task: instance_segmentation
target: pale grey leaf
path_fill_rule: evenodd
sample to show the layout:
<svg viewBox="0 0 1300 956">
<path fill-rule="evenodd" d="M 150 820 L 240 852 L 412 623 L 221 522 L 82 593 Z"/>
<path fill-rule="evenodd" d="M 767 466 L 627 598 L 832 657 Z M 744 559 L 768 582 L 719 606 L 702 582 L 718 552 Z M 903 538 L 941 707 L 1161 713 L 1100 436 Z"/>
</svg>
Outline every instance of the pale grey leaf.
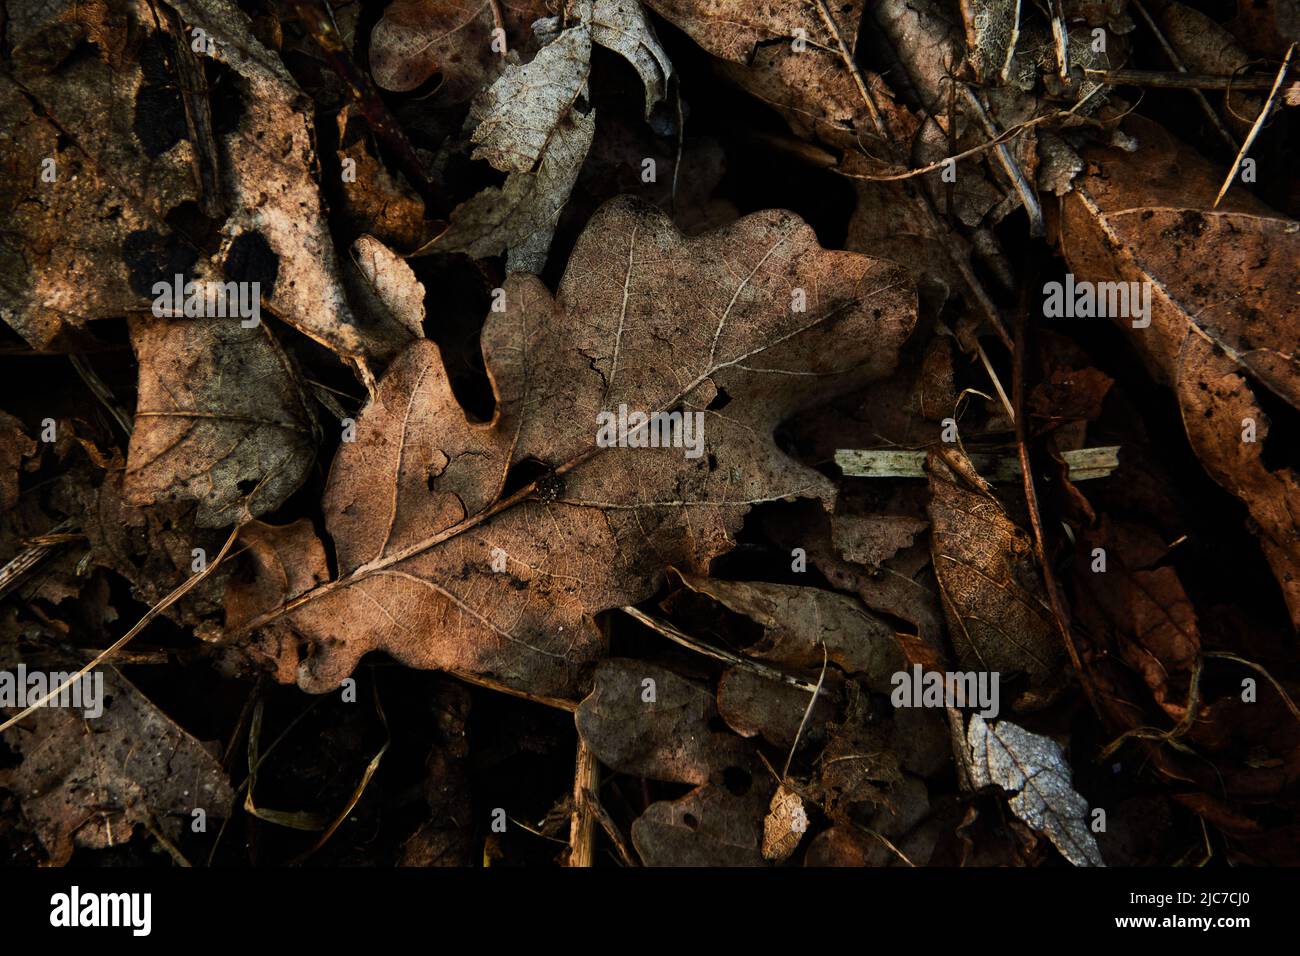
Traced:
<svg viewBox="0 0 1300 956">
<path fill-rule="evenodd" d="M 1072 774 L 1059 745 L 1049 738 L 1029 732 L 1007 719 L 991 725 L 977 714 L 971 716 L 967 732 L 967 743 L 970 751 L 972 783 L 976 788 L 995 784 L 1012 794 L 1008 803 L 1013 812 L 1029 826 L 1047 836 L 1066 858 L 1076 866 L 1105 866 L 1102 856 L 1087 822 L 1088 802 L 1072 787 Z"/>
</svg>

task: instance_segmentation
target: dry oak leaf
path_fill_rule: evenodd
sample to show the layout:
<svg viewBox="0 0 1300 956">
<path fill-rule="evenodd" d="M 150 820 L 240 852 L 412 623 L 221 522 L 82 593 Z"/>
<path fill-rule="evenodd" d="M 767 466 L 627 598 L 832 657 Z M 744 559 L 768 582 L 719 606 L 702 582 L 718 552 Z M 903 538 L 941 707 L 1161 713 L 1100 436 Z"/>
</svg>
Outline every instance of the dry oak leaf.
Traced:
<svg viewBox="0 0 1300 956">
<path fill-rule="evenodd" d="M 768 793 L 756 780 L 744 794 L 736 795 L 724 786 L 706 785 L 698 787 L 677 800 L 654 802 L 633 824 L 631 830 L 633 844 L 646 866 L 763 866 L 768 864 L 761 852 L 765 815 L 768 808 Z"/>
<path fill-rule="evenodd" d="M 1088 824 L 1088 803 L 1072 786 L 1072 774 L 1059 745 L 1049 738 L 1029 732 L 1006 719 L 991 725 L 976 713 L 971 718 L 967 729 L 972 785 L 978 788 L 995 784 L 1014 795 L 1007 803 L 1017 817 L 1049 838 L 1067 860 L 1076 866 L 1105 866 L 1102 856 Z"/>
<path fill-rule="evenodd" d="M 746 656 L 798 671 L 819 670 L 826 659 L 850 674 L 861 674 L 872 691 L 888 692 L 893 674 L 906 666 L 889 623 L 865 610 L 858 600 L 825 589 L 779 584 L 717 580 L 697 575 L 681 574 L 683 585 L 716 601 L 735 612 L 750 618 L 764 630 L 761 639 L 743 650 Z"/>
<path fill-rule="evenodd" d="M 1209 209 L 1223 173 L 1149 122 L 1130 125 L 1141 145 L 1136 153 L 1098 148 L 1085 153 L 1091 168 L 1062 203 L 1059 244 L 1076 279 L 1098 282 L 1150 282 L 1150 326 L 1133 328 L 1134 318 L 1117 319 L 1155 377 L 1174 390 L 1190 444 L 1208 475 L 1246 505 L 1295 625 L 1300 627 L 1300 537 L 1294 516 L 1300 513 L 1300 477 L 1293 469 L 1266 461 L 1270 424 L 1255 393 L 1263 387 L 1295 408 L 1300 408 L 1300 358 L 1296 352 L 1295 330 L 1300 322 L 1296 264 L 1300 259 L 1300 224 L 1273 211 L 1240 189 L 1231 190 L 1217 209 Z M 1242 440 L 1247 418 L 1256 425 L 1255 441 Z"/>
<path fill-rule="evenodd" d="M 758 46 L 776 41 L 806 40 L 806 53 L 818 47 L 838 48 L 818 11 L 817 2 L 802 0 L 773 0 L 752 4 L 738 4 L 731 0 L 646 0 L 646 6 L 685 32 L 697 44 L 714 56 L 739 63 L 748 63 Z M 851 51 L 856 45 L 857 31 L 865 0 L 847 0 L 828 5 L 834 11 L 841 36 Z"/>
<path fill-rule="evenodd" d="M 339 449 L 322 504 L 338 560 L 338 579 L 277 606 L 227 616 L 236 633 L 267 626 L 299 634 L 314 652 L 299 668 L 299 686 L 321 692 L 336 686 L 368 650 L 385 650 L 408 665 L 484 673 L 536 693 L 580 693 L 604 645 L 593 615 L 652 596 L 669 565 L 703 572 L 711 559 L 729 549 L 746 513 L 759 502 L 806 497 L 832 503 L 834 484 L 780 452 L 771 437 L 776 426 L 796 410 L 890 372 L 915 319 L 915 288 L 899 268 L 856 254 L 822 250 L 810 228 L 790 212 L 764 210 L 702 237 L 684 237 L 660 211 L 623 198 L 601 207 L 578 239 L 555 298 L 535 276 L 511 276 L 505 285 L 507 310 L 487 315 L 481 347 L 498 402 L 491 422 L 471 423 L 455 400 L 435 344 L 418 342 L 391 365 L 376 395 L 358 415 L 355 441 Z M 632 431 L 626 448 L 597 446 L 598 414 L 621 408 L 644 415 L 682 410 L 701 417 L 704 439 L 697 458 L 685 447 L 635 447 L 650 429 Z M 512 465 L 539 462 L 549 473 L 507 496 L 502 493 Z M 792 311 L 795 287 L 806 290 L 807 311 Z M 725 408 L 708 407 L 725 394 Z"/>
<path fill-rule="evenodd" d="M 14 790 L 54 865 L 66 864 L 75 847 L 102 849 L 128 842 L 137 823 L 156 828 L 177 840 L 196 809 L 203 809 L 209 818 L 225 818 L 234 794 L 217 757 L 204 745 L 171 720 L 126 679 L 112 669 L 92 671 L 83 681 L 103 675 L 102 716 L 87 720 L 80 709 L 42 708 L 2 735 L 5 742 L 22 759 L 18 765 L 0 772 L 0 786 Z M 71 675 L 80 663 L 62 659 L 52 666 Z"/>
<path fill-rule="evenodd" d="M 396 92 L 412 91 L 435 73 L 442 73 L 438 96 L 449 104 L 470 100 L 491 81 L 508 61 L 502 52 L 493 50 L 494 8 L 500 11 L 507 42 L 527 42 L 533 37 L 529 25 L 547 12 L 543 0 L 408 0 L 393 0 L 371 32 L 369 53 L 372 73 L 379 87 Z"/>
<path fill-rule="evenodd" d="M 633 659 L 610 658 L 601 662 L 596 669 L 593 690 L 577 709 L 575 721 L 582 740 L 605 765 L 623 773 L 665 781 L 694 784 L 721 782 L 723 772 L 731 767 L 745 768 L 750 764 L 749 745 L 729 732 L 712 730 L 711 723 L 717 716 L 712 691 L 662 667 Z"/>
<path fill-rule="evenodd" d="M 228 0 L 172 0 L 171 4 L 191 27 L 202 29 L 213 41 L 208 56 L 235 71 L 246 106 L 237 129 L 221 141 L 221 186 L 233 209 L 221 230 L 234 243 L 249 234 L 257 234 L 276 264 L 271 283 L 262 282 L 262 297 L 278 318 L 336 353 L 351 364 L 368 389 L 374 385 L 369 366 L 372 358 L 387 359 L 404 347 L 410 336 L 406 329 L 363 327 L 349 309 L 319 188 L 312 171 L 317 162 L 311 105 L 278 56 L 254 38 L 249 17 Z"/>
<path fill-rule="evenodd" d="M 486 188 L 453 210 L 449 228 L 415 253 L 461 252 L 480 259 L 506 252 L 508 272 L 540 273 L 544 267 L 557 220 L 579 174 L 595 133 L 595 112 L 580 113 L 573 105 L 586 92 L 590 67 L 591 31 L 588 22 L 579 22 L 546 45 L 528 65 L 510 65 L 500 78 L 475 100 L 466 124 L 475 127 L 470 139 L 477 146 L 472 155 L 509 174 L 503 185 Z"/>
<path fill-rule="evenodd" d="M 237 523 L 245 514 L 260 515 L 276 509 L 300 486 L 315 457 L 317 427 L 296 371 L 266 322 L 247 328 L 234 318 L 142 318 L 131 320 L 131 340 L 139 365 L 138 397 L 122 493 L 130 505 L 150 505 L 182 499 L 197 501 L 196 524 L 201 527 L 222 527 Z"/>
<path fill-rule="evenodd" d="M 996 499 L 983 489 L 971 490 L 932 452 L 928 463 L 931 497 L 928 508 L 932 528 L 931 546 L 935 572 L 954 650 L 962 669 L 1000 674 L 1003 682 L 1016 673 L 1024 673 L 1030 685 L 1015 702 L 1018 708 L 1044 707 L 1060 691 L 1064 677 L 1064 652 L 1039 574 L 1039 569 L 1029 535 L 1008 517 Z"/>
</svg>

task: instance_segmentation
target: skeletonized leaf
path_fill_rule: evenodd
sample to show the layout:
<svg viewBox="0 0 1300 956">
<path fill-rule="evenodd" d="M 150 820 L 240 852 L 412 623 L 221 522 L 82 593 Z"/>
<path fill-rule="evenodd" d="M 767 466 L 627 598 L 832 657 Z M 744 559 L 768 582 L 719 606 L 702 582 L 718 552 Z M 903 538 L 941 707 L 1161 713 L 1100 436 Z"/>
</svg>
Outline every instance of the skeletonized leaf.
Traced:
<svg viewBox="0 0 1300 956">
<path fill-rule="evenodd" d="M 1063 650 L 1039 575 L 1039 570 L 1029 535 L 1012 522 L 992 494 L 963 487 L 950 469 L 933 452 L 929 459 L 931 500 L 927 506 L 932 528 L 931 545 L 935 571 L 954 649 L 962 669 L 998 673 L 1003 681 L 1020 671 L 1026 675 L 1030 686 L 1015 703 L 1022 708 L 1042 706 L 1053 698 L 1063 684 Z"/>
<path fill-rule="evenodd" d="M 554 136 L 561 121 L 570 111 L 578 97 L 585 92 L 590 65 L 591 31 L 589 24 L 581 23 L 562 32 L 558 38 L 542 48 L 530 63 L 510 67 L 472 105 L 469 121 L 476 125 L 470 141 L 476 145 L 471 158 L 486 160 L 499 170 L 511 173 L 528 173 L 533 171 Z"/>
<path fill-rule="evenodd" d="M 488 315 L 481 348 L 498 401 L 492 422 L 471 423 L 455 399 L 436 345 L 418 342 L 391 365 L 376 395 L 357 417 L 356 440 L 341 447 L 331 470 L 323 507 L 339 563 L 339 579 L 248 619 L 227 621 L 233 628 L 275 626 L 299 635 L 312 651 L 299 676 L 300 685 L 320 692 L 338 685 L 365 652 L 382 649 L 410 665 L 485 673 L 538 693 L 581 692 L 604 643 L 592 615 L 653 595 L 669 565 L 700 571 L 728 547 L 754 503 L 802 497 L 833 501 L 834 484 L 783 454 L 773 442 L 773 429 L 794 411 L 890 371 L 914 320 L 915 290 L 901 270 L 860 255 L 822 250 L 808 225 L 784 210 L 755 213 L 712 233 L 686 238 L 658 211 L 624 198 L 602 206 L 579 238 L 555 299 L 537 278 L 513 276 L 505 282 L 505 311 Z M 681 409 L 704 431 L 688 448 L 684 431 L 658 447 L 597 444 L 600 412 L 649 414 Z M 502 489 L 511 466 L 529 459 L 551 470 L 551 475 L 502 501 Z M 791 310 L 791 288 L 807 289 L 807 311 Z M 723 390 L 730 397 L 723 415 L 707 407 Z"/>
<path fill-rule="evenodd" d="M 1007 802 L 1016 816 L 1035 829 L 1045 834 L 1067 859 L 1076 866 L 1105 866 L 1101 854 L 1087 821 L 1088 803 L 1072 786 L 1072 774 L 1059 745 L 1049 738 L 1034 734 L 1007 720 L 991 724 L 977 714 L 971 716 L 967 731 L 967 742 L 970 749 L 972 782 L 976 788 L 995 784 L 1015 795 Z"/>
</svg>

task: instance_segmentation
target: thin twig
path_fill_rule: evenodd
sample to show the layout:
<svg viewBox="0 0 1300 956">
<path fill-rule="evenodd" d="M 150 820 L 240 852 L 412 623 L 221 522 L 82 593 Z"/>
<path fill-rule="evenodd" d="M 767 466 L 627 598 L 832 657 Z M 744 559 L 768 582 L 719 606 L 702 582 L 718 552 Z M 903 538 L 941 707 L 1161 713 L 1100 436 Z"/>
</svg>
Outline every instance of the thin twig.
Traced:
<svg viewBox="0 0 1300 956">
<path fill-rule="evenodd" d="M 375 708 L 386 735 L 383 745 L 370 761 L 348 802 L 312 847 L 294 859 L 292 865 L 300 864 L 321 849 L 353 811 L 379 768 L 382 759 L 392 743 L 392 735 L 380 699 L 377 683 L 372 683 Z"/>
<path fill-rule="evenodd" d="M 1277 74 L 1269 95 L 1236 156 L 1232 165 L 1213 203 L 1213 209 L 1217 207 L 1237 176 L 1244 158 L 1253 144 L 1270 113 L 1289 67 L 1297 44 L 1292 43 L 1288 48 L 1282 64 Z"/>
<path fill-rule="evenodd" d="M 497 680 L 473 673 L 456 670 L 447 670 L 449 675 L 467 683 L 557 709 L 572 713 L 577 711 L 578 702 L 566 699 L 536 694 L 511 687 Z"/>
<path fill-rule="evenodd" d="M 582 795 L 582 799 L 601 826 L 613 844 L 623 865 L 629 867 L 637 867 L 639 863 L 627 845 L 626 841 L 615 822 L 605 809 L 593 791 L 587 790 Z"/>
<path fill-rule="evenodd" d="M 146 612 L 127 633 L 101 652 L 91 661 L 43 697 L 0 725 L 0 733 L 10 728 L 66 690 L 94 668 L 106 660 L 132 640 L 147 624 L 209 576 L 219 567 L 237 538 L 241 526 L 235 526 L 220 551 L 204 570 L 189 578 Z"/>
<path fill-rule="evenodd" d="M 568 863 L 570 867 L 592 867 L 594 859 L 596 815 L 587 797 L 588 793 L 594 793 L 599 783 L 599 766 L 593 753 L 579 734 L 576 762 L 573 802 L 570 826 L 570 851 Z"/>
<path fill-rule="evenodd" d="M 1177 53 L 1161 31 L 1148 11 L 1140 0 L 1132 0 L 1132 4 L 1154 35 L 1172 64 L 1179 73 L 1188 73 Z M 1232 135 L 1223 124 L 1218 114 L 1201 91 L 1194 88 L 1190 90 L 1215 128 L 1232 150 L 1236 150 L 1238 145 Z"/>
<path fill-rule="evenodd" d="M 873 175 L 869 174 L 854 174 L 835 170 L 847 178 L 869 181 L 899 181 L 938 171 L 950 162 L 956 162 L 985 152 L 1007 142 L 1019 134 L 1039 125 L 1072 116 L 1094 96 L 1101 91 L 1102 86 L 1097 86 L 1068 110 L 1060 110 L 1042 115 L 1009 128 L 983 143 L 921 167 L 898 173 Z"/>
<path fill-rule="evenodd" d="M 117 402 L 111 391 L 83 356 L 76 354 L 69 354 L 69 360 L 86 386 L 108 411 L 129 439 L 132 434 L 132 423 L 130 418 Z"/>
<path fill-rule="evenodd" d="M 1281 683 L 1266 669 L 1262 666 L 1238 655 L 1227 652 L 1213 651 L 1206 651 L 1203 656 L 1210 658 L 1229 660 L 1243 665 L 1254 670 L 1262 675 L 1269 681 L 1280 696 L 1293 717 L 1300 721 L 1300 709 L 1287 692 Z"/>
<path fill-rule="evenodd" d="M 811 696 L 800 723 L 783 767 L 781 777 L 783 781 L 788 778 L 789 768 L 803 732 L 812 713 L 823 685 L 828 665 L 828 652 L 824 641 L 820 641 L 823 651 L 823 664 L 817 684 Z"/>
<path fill-rule="evenodd" d="M 816 692 L 820 686 L 792 676 L 768 666 L 696 640 L 668 623 L 657 619 L 631 606 L 624 606 L 620 610 L 676 643 L 693 651 L 750 671 L 769 680 L 778 681 L 808 692 Z"/>
<path fill-rule="evenodd" d="M 38 540 L 34 541 L 0 569 L 0 598 L 15 588 L 25 575 L 59 547 L 71 539 L 64 537 L 63 533 L 74 528 L 76 524 L 70 519 L 65 519 Z"/>
<path fill-rule="evenodd" d="M 1056 624 L 1073 667 L 1095 712 L 1100 717 L 1103 713 L 1100 698 L 1073 638 L 1070 616 L 1046 550 L 1045 536 L 1031 464 L 1028 443 L 1028 425 L 1024 410 L 1025 378 L 1025 329 L 1029 302 L 1023 301 L 1016 314 L 1015 325 L 1016 346 L 1013 353 L 1013 388 L 1016 437 L 1022 472 L 1025 497 L 1032 530 L 1035 550 L 1042 572 L 1044 584 Z M 1022 300 L 1027 299 L 1031 283 L 1026 283 Z"/>
<path fill-rule="evenodd" d="M 1018 195 L 1029 219 L 1029 231 L 1031 236 L 1040 237 L 1046 233 L 1042 210 L 1033 188 L 1019 163 L 1004 143 L 994 145 L 995 155 Z M 977 94 L 967 84 L 959 84 L 963 97 L 988 136 L 997 139 L 999 131 Z"/>
<path fill-rule="evenodd" d="M 1274 79 L 1268 76 L 1244 76 L 1218 75 L 1125 69 L 1109 70 L 1085 69 L 1085 79 L 1108 86 L 1133 86 L 1157 88 L 1225 90 L 1233 91 L 1266 90 L 1272 87 Z"/>
<path fill-rule="evenodd" d="M 879 135 L 887 141 L 892 141 L 883 119 L 853 58 L 852 53 L 847 47 L 825 0 L 813 0 L 822 20 L 836 44 L 841 58 L 850 73 L 867 108 L 869 116 Z"/>
</svg>

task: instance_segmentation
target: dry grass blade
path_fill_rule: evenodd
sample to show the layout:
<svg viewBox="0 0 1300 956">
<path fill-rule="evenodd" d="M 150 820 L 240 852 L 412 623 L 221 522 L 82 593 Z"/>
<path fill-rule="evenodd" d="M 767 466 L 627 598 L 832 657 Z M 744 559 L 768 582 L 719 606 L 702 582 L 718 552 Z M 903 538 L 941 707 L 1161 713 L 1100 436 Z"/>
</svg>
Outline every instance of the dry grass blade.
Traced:
<svg viewBox="0 0 1300 956">
<path fill-rule="evenodd" d="M 128 643 L 148 624 L 215 571 L 227 556 L 238 535 L 238 525 L 230 534 L 220 551 L 204 570 L 188 579 L 151 608 L 127 633 L 101 652 L 91 661 L 43 697 L 0 725 L 0 733 L 10 728 L 69 688 L 97 666 L 107 660 Z"/>
<path fill-rule="evenodd" d="M 1235 179 L 1245 157 L 1250 149 L 1271 112 L 1294 55 L 1296 44 L 1292 43 L 1289 47 L 1277 74 L 1268 97 L 1254 122 L 1214 200 L 1213 207 L 1217 208 L 1219 204 Z"/>
<path fill-rule="evenodd" d="M 622 611 L 675 643 L 701 654 L 750 671 L 765 678 L 785 683 L 811 693 L 817 692 L 820 684 L 813 684 L 787 674 L 776 669 L 704 643 L 692 638 L 666 622 L 656 619 L 634 607 L 624 606 Z"/>
</svg>

